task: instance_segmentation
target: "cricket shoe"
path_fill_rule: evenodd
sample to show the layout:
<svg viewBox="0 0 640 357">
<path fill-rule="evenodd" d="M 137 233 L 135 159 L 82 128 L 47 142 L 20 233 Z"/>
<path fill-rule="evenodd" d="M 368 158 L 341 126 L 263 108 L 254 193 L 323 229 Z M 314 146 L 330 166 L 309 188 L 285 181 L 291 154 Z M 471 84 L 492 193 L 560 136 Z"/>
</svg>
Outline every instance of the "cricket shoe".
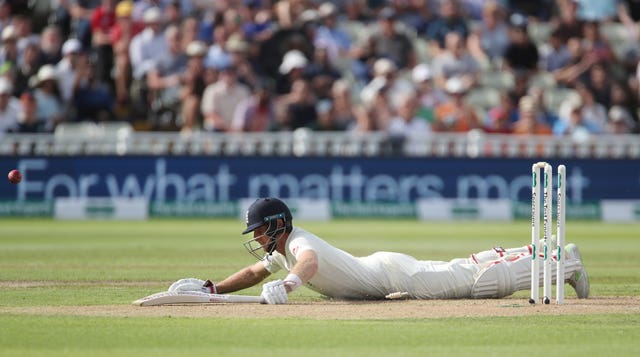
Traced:
<svg viewBox="0 0 640 357">
<path fill-rule="evenodd" d="M 581 268 L 571 276 L 568 280 L 568 282 L 574 289 L 576 291 L 577 297 L 581 299 L 588 298 L 589 294 L 590 286 L 586 269 L 582 261 L 580 253 L 577 246 L 572 243 L 570 243 L 565 246 L 565 251 L 568 257 L 576 259 L 580 262 Z"/>
</svg>

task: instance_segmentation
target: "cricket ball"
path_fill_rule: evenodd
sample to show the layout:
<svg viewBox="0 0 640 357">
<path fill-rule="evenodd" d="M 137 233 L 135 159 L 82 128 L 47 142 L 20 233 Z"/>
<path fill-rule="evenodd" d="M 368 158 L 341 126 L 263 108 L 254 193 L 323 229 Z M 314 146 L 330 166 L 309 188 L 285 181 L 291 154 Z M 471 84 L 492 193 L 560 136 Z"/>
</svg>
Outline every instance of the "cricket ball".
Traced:
<svg viewBox="0 0 640 357">
<path fill-rule="evenodd" d="M 18 184 L 22 179 L 22 175 L 20 171 L 15 169 L 13 170 L 11 170 L 8 174 L 8 180 L 13 184 Z"/>
</svg>

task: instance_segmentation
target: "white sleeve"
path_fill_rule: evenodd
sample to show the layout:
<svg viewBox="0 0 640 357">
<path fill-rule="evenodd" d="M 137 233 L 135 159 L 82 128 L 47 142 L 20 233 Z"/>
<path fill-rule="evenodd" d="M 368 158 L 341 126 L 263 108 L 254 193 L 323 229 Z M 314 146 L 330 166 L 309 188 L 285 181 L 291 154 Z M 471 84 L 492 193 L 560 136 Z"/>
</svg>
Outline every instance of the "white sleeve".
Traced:
<svg viewBox="0 0 640 357">
<path fill-rule="evenodd" d="M 311 243 L 304 237 L 297 237 L 292 240 L 288 246 L 289 249 L 293 256 L 297 259 L 301 253 L 307 250 L 316 251 Z"/>
</svg>

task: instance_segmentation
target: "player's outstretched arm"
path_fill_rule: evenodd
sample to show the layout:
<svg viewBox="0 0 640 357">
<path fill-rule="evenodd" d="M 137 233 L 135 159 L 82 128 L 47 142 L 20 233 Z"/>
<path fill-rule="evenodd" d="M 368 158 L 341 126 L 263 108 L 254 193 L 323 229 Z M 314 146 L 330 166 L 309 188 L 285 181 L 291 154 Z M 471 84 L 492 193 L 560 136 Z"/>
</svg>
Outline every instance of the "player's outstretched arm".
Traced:
<svg viewBox="0 0 640 357">
<path fill-rule="evenodd" d="M 304 284 L 314 276 L 318 269 L 318 261 L 317 254 L 312 250 L 305 250 L 298 254 L 296 263 L 291 270 L 289 275 L 284 280 L 285 285 L 288 293 L 294 290 L 300 285 Z"/>
<path fill-rule="evenodd" d="M 270 274 L 264 267 L 260 261 L 239 271 L 218 283 L 213 282 L 209 280 L 204 280 L 196 278 L 188 278 L 180 279 L 172 284 L 167 291 L 193 291 L 218 294 L 228 293 L 244 289 L 256 285 Z"/>
<path fill-rule="evenodd" d="M 216 284 L 217 292 L 220 293 L 229 293 L 251 287 L 259 283 L 271 274 L 264 266 L 262 262 L 260 261 L 252 265 L 242 269 Z"/>
</svg>

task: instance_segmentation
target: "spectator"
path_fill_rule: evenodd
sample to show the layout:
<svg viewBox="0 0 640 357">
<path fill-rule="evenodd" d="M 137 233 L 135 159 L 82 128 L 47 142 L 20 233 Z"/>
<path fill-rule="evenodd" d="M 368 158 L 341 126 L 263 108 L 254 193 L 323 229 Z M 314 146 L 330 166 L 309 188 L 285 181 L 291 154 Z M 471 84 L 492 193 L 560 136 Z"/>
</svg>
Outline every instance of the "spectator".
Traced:
<svg viewBox="0 0 640 357">
<path fill-rule="evenodd" d="M 405 91 L 414 89 L 413 84 L 399 76 L 398 69 L 394 63 L 389 59 L 385 58 L 381 58 L 376 60 L 373 67 L 374 78 L 362 89 L 361 95 L 364 101 L 369 102 L 371 98 L 373 98 L 380 88 L 384 88 L 384 95 L 387 96 L 392 104 L 397 96 Z"/>
<path fill-rule="evenodd" d="M 588 129 L 590 133 L 597 134 L 604 133 L 607 120 L 607 109 L 601 104 L 596 102 L 592 92 L 584 83 L 580 83 L 575 86 L 575 88 L 580 96 L 582 107 L 580 113 L 584 126 Z"/>
<path fill-rule="evenodd" d="M 58 0 L 52 3 L 55 5 L 51 7 L 53 7 L 48 14 L 44 14 L 47 16 L 47 24 L 56 26 L 60 29 L 63 40 L 71 37 L 76 38 L 76 34 L 72 32 L 72 20 L 71 15 L 69 11 L 71 0 Z M 1 4 L 4 1 L 0 1 Z"/>
<path fill-rule="evenodd" d="M 29 90 L 29 80 L 37 74 L 39 67 L 39 46 L 37 42 L 30 42 L 26 47 L 15 71 L 11 71 L 15 74 L 14 89 L 14 96 L 20 96 L 25 91 Z"/>
<path fill-rule="evenodd" d="M 606 128 L 606 133 L 611 134 L 631 134 L 637 126 L 628 110 L 623 107 L 619 106 L 613 106 L 608 113 L 608 118 Z"/>
<path fill-rule="evenodd" d="M 448 102 L 441 91 L 448 79 L 469 72 L 469 86 L 476 83 L 480 65 L 504 62 L 516 77 L 515 97 L 534 97 L 537 120 L 552 125 L 558 118 L 543 106 L 543 89 L 529 87 L 529 76 L 539 68 L 551 71 L 560 86 L 592 93 L 594 106 L 583 93 L 582 122 L 589 123 L 594 115 L 602 122 L 603 110 L 614 105 L 624 106 L 635 123 L 639 80 L 628 75 L 637 69 L 637 57 L 618 59 L 607 40 L 600 32 L 600 15 L 610 19 L 612 11 L 618 10 L 621 21 L 629 26 L 629 37 L 639 36 L 633 19 L 640 19 L 635 1 L 555 0 L 559 16 L 549 23 L 555 26 L 547 45 L 540 45 L 537 64 L 534 53 L 539 48 L 528 39 L 526 21 L 513 22 L 508 30 L 519 30 L 527 45 L 514 49 L 516 41 L 510 39 L 509 50 L 504 49 L 506 27 L 501 9 L 517 14 L 510 19 L 545 19 L 552 0 L 543 0 L 533 5 L 521 0 L 401 0 L 358 2 L 291 0 L 272 2 L 253 0 L 240 3 L 161 0 L 60 0 L 47 25 L 36 20 L 26 11 L 11 14 L 7 2 L 0 0 L 0 73 L 12 79 L 14 97 L 30 90 L 29 81 L 43 64 L 55 64 L 58 76 L 59 94 L 63 105 L 69 102 L 76 72 L 74 63 L 84 50 L 95 52 L 97 61 L 114 61 L 101 69 L 86 89 L 103 88 L 100 80 L 114 81 L 113 93 L 118 105 L 102 112 L 128 119 L 132 103 L 136 119 L 147 118 L 151 102 L 147 85 L 154 91 L 165 91 L 153 86 L 162 82 L 154 64 L 171 62 L 175 56 L 163 56 L 168 53 L 182 53 L 182 73 L 175 82 L 176 126 L 186 131 L 198 129 L 205 121 L 202 111 L 204 90 L 226 75 L 222 69 L 230 57 L 237 81 L 253 88 L 261 77 L 277 78 L 277 93 L 292 100 L 292 83 L 302 79 L 313 89 L 307 106 L 286 106 L 287 121 L 292 111 L 313 113 L 318 119 L 301 125 L 319 129 L 386 130 L 407 90 L 415 89 L 418 100 L 417 118 L 436 121 L 436 106 Z M 436 43 L 439 50 L 430 53 L 430 64 L 417 65 L 410 35 L 402 30 L 410 27 Z M 210 50 L 215 60 L 204 61 L 202 56 L 184 56 L 207 23 L 213 24 L 207 35 L 216 37 Z M 344 18 L 379 27 L 366 35 L 363 43 L 353 45 L 340 21 Z M 164 41 L 163 23 L 181 26 L 182 41 L 177 52 L 168 49 Z M 362 90 L 363 105 L 348 109 L 350 92 Z M 355 76 L 355 86 L 351 89 L 340 80 L 344 75 Z M 470 36 L 466 17 L 481 21 Z M 39 83 L 32 96 L 49 84 Z M 38 98 L 41 108 L 50 98 Z M 602 6 L 604 11 L 593 11 L 592 6 Z M 113 55 L 103 51 L 107 46 L 113 50 Z M 131 19 L 136 16 L 143 21 L 143 25 Z M 271 19 L 275 14 L 282 27 Z M 344 93 L 345 99 L 338 98 L 336 92 Z M 438 18 L 431 18 L 434 10 L 438 12 Z M 613 2 L 619 6 L 604 6 Z M 625 67 L 633 61 L 633 68 Z"/>
<path fill-rule="evenodd" d="M 308 64 L 305 69 L 305 77 L 309 79 L 315 94 L 320 99 L 327 99 L 331 97 L 331 89 L 334 82 L 341 77 L 341 73 L 332 65 L 330 61 L 327 47 L 323 45 L 315 46 L 315 52 L 313 61 Z"/>
<path fill-rule="evenodd" d="M 351 46 L 351 40 L 347 34 L 347 33 L 337 26 L 338 22 L 337 20 L 338 12 L 337 7 L 333 4 L 329 2 L 325 2 L 319 7 L 318 12 L 322 22 L 315 33 L 314 43 L 316 47 L 320 46 L 326 49 L 330 62 L 334 65 L 340 64 L 342 58 L 346 58 Z"/>
<path fill-rule="evenodd" d="M 389 123 L 387 130 L 391 136 L 403 138 L 418 137 L 424 136 L 430 132 L 430 123 L 423 119 L 417 116 L 418 112 L 418 99 L 416 93 L 412 91 L 405 91 L 397 98 L 396 114 Z"/>
<path fill-rule="evenodd" d="M 115 12 L 117 0 L 102 0 L 100 5 L 93 12 L 91 18 L 92 43 L 97 55 L 97 78 L 101 81 L 111 84 L 113 83 L 111 73 L 114 63 L 113 59 L 112 34 L 116 24 L 116 14 Z"/>
<path fill-rule="evenodd" d="M 62 58 L 56 65 L 56 70 L 58 74 L 58 82 L 60 90 L 60 95 L 65 105 L 69 105 L 73 98 L 74 85 L 76 76 L 77 57 L 82 51 L 82 45 L 79 40 L 74 38 L 66 41 L 65 42 L 62 47 Z"/>
<path fill-rule="evenodd" d="M 589 55 L 595 56 L 597 61 L 602 63 L 609 64 L 615 62 L 616 58 L 615 54 L 608 40 L 601 35 L 599 23 L 594 21 L 585 21 L 583 27 L 583 33 L 582 40 L 584 51 Z"/>
<path fill-rule="evenodd" d="M 331 113 L 333 104 L 330 99 L 319 99 L 316 103 L 317 123 L 314 127 L 314 131 L 337 131 L 338 129 L 333 117 Z"/>
<path fill-rule="evenodd" d="M 559 11 L 559 18 L 555 27 L 561 36 L 563 43 L 565 43 L 571 38 L 580 38 L 583 34 L 583 22 L 578 18 L 577 13 L 578 5 L 580 0 L 557 0 Z"/>
<path fill-rule="evenodd" d="M 639 34 L 635 23 L 640 21 L 640 3 L 636 0 L 624 0 L 618 2 L 616 9 L 617 9 L 617 16 L 621 23 L 623 23 L 629 32 L 629 38 L 633 40 L 637 40 Z"/>
<path fill-rule="evenodd" d="M 159 8 L 155 7 L 151 7 L 145 11 L 143 18 L 145 28 L 142 32 L 132 37 L 129 49 L 129 60 L 131 64 L 132 72 L 132 83 L 129 89 L 130 90 L 131 98 L 136 115 L 143 116 L 147 116 L 147 109 L 149 105 L 148 98 L 148 90 L 146 87 L 146 74 L 153 66 L 155 61 L 167 52 L 166 43 L 162 30 L 162 14 Z"/>
<path fill-rule="evenodd" d="M 350 69 L 352 72 L 359 85 L 364 85 L 372 79 L 372 68 L 374 63 L 378 58 L 376 52 L 376 45 L 373 34 L 368 34 L 366 38 L 356 45 L 353 48 L 350 55 L 352 59 Z"/>
<path fill-rule="evenodd" d="M 244 20 L 238 10 L 232 7 L 228 7 L 222 15 L 222 22 L 218 25 L 214 31 L 214 36 L 216 31 L 223 27 L 227 36 L 227 38 L 220 43 L 224 46 L 229 37 L 235 34 L 242 35 L 242 24 Z"/>
<path fill-rule="evenodd" d="M 300 79 L 304 79 L 305 69 L 309 62 L 305 55 L 300 51 L 295 49 L 287 52 L 284 56 L 280 65 L 279 70 L 280 75 L 277 80 L 276 85 L 276 93 L 280 95 L 288 93 L 291 91 L 292 83 Z"/>
<path fill-rule="evenodd" d="M 57 11 L 57 18 L 70 17 L 70 21 L 72 36 L 79 39 L 83 46 L 83 48 L 90 48 L 92 43 L 91 24 L 91 17 L 95 9 L 101 4 L 101 0 L 70 0 L 66 1 L 63 1 L 61 8 Z"/>
<path fill-rule="evenodd" d="M 489 110 L 485 124 L 484 131 L 488 133 L 499 134 L 511 134 L 513 131 L 512 127 L 512 123 L 509 117 L 509 112 L 501 107 L 497 107 Z"/>
<path fill-rule="evenodd" d="M 479 66 L 473 57 L 468 52 L 461 36 L 455 32 L 449 32 L 446 37 L 444 50 L 434 58 L 432 65 L 434 72 L 435 82 L 438 87 L 443 88 L 449 79 L 455 77 L 462 79 L 466 87 L 470 89 L 476 85 L 478 81 Z"/>
<path fill-rule="evenodd" d="M 257 76 L 252 65 L 249 61 L 248 56 L 249 46 L 247 42 L 243 39 L 242 35 L 238 33 L 233 33 L 229 38 L 225 44 L 225 50 L 231 57 L 232 64 L 236 68 L 236 72 L 238 76 L 238 80 L 242 83 L 252 88 L 258 81 Z"/>
<path fill-rule="evenodd" d="M 528 89 L 528 94 L 534 101 L 535 106 L 538 111 L 538 115 L 540 120 L 552 127 L 558 119 L 558 115 L 549 109 L 546 104 L 545 98 L 546 94 L 544 89 L 540 87 L 533 86 Z"/>
<path fill-rule="evenodd" d="M 412 68 L 416 63 L 415 51 L 411 42 L 407 35 L 397 30 L 395 26 L 396 14 L 392 8 L 387 7 L 380 11 L 378 25 L 379 27 L 377 32 L 373 34 L 372 40 L 374 44 L 375 53 L 378 58 L 383 57 L 390 58 L 399 69 Z"/>
<path fill-rule="evenodd" d="M 593 53 L 587 54 L 584 50 L 582 42 L 579 38 L 570 38 L 567 43 L 567 48 L 570 56 L 566 65 L 552 72 L 557 83 L 563 86 L 573 86 L 576 82 L 588 80 L 587 79 L 592 66 L 597 63 L 597 59 Z"/>
<path fill-rule="evenodd" d="M 433 19 L 434 15 L 434 11 L 431 10 L 432 7 L 430 3 L 435 0 L 391 0 L 392 5 L 398 15 L 398 21 L 403 24 L 414 30 L 418 35 L 423 36 L 425 35 L 429 24 Z"/>
<path fill-rule="evenodd" d="M 0 0 L 0 34 L 7 26 L 11 25 L 11 19 L 12 21 L 11 14 L 11 1 L 5 0 Z"/>
<path fill-rule="evenodd" d="M 133 37 L 130 44 L 129 51 L 130 60 L 132 65 L 132 70 L 134 79 L 144 81 L 147 71 L 153 67 L 155 61 L 163 55 L 167 50 L 166 43 L 162 29 L 163 23 L 161 10 L 156 7 L 151 7 L 145 11 L 143 18 L 145 27 L 143 31 Z"/>
<path fill-rule="evenodd" d="M 166 54 L 156 60 L 154 67 L 148 71 L 146 78 L 151 102 L 151 107 L 154 124 L 154 129 L 168 129 L 173 130 L 177 129 L 176 117 L 179 112 L 181 87 L 180 86 L 182 74 L 186 68 L 187 58 L 181 46 L 181 35 L 178 27 L 174 25 L 170 25 L 164 32 L 167 45 L 167 50 Z"/>
<path fill-rule="evenodd" d="M 204 120 L 203 126 L 206 131 L 225 132 L 230 130 L 235 110 L 240 103 L 250 97 L 251 93 L 248 87 L 237 81 L 236 68 L 232 65 L 230 57 L 218 65 L 219 77 L 217 81 L 207 86 L 202 97 L 201 109 Z"/>
<path fill-rule="evenodd" d="M 509 90 L 510 94 L 516 98 L 517 103 L 520 99 L 520 98 L 528 94 L 529 89 L 530 81 L 532 74 L 526 71 L 516 71 L 513 76 L 513 87 Z"/>
<path fill-rule="evenodd" d="M 266 79 L 258 82 L 253 91 L 252 96 L 239 103 L 235 111 L 231 127 L 231 131 L 254 132 L 261 132 L 270 130 L 274 128 L 276 124 L 276 111 L 274 97 L 274 85 Z"/>
<path fill-rule="evenodd" d="M 435 118 L 435 107 L 447 101 L 447 95 L 438 88 L 434 87 L 432 79 L 432 72 L 428 64 L 423 63 L 414 67 L 412 71 L 411 77 L 417 91 L 418 101 L 418 111 L 417 116 L 425 120 L 429 123 L 433 122 Z"/>
<path fill-rule="evenodd" d="M 266 41 L 273 36 L 274 30 L 274 24 L 271 11 L 267 9 L 263 9 L 256 6 L 250 6 L 251 13 L 253 14 L 245 23 L 243 27 L 243 32 L 249 41 L 260 43 Z"/>
<path fill-rule="evenodd" d="M 205 81 L 205 74 L 206 72 L 204 64 L 207 49 L 205 44 L 200 41 L 194 41 L 187 47 L 186 52 L 188 57 L 186 69 L 182 77 L 182 88 L 180 97 L 182 105 L 182 109 L 181 113 L 182 123 L 181 131 L 186 132 L 190 132 L 200 127 L 202 119 L 201 106 L 201 99 L 207 84 Z"/>
<path fill-rule="evenodd" d="M 593 134 L 597 134 L 597 128 L 586 122 L 582 114 L 583 104 L 581 99 L 572 101 L 569 110 L 569 117 L 565 120 L 561 120 L 557 121 L 553 128 L 553 133 L 556 135 L 561 135 L 570 136 L 575 139 L 584 139 Z"/>
<path fill-rule="evenodd" d="M 13 20 L 13 25 L 16 31 L 16 35 L 18 39 L 17 44 L 19 54 L 22 55 L 24 51 L 27 46 L 33 43 L 40 44 L 40 35 L 33 32 L 32 18 L 28 16 L 21 14 L 23 15 L 14 15 Z"/>
<path fill-rule="evenodd" d="M 20 101 L 12 96 L 13 90 L 11 82 L 7 77 L 0 77 L 0 136 L 1 138 L 3 133 L 18 131 L 18 121 L 20 110 Z"/>
<path fill-rule="evenodd" d="M 496 0 L 490 0 L 485 2 L 482 10 L 482 21 L 477 29 L 470 34 L 468 40 L 467 44 L 470 54 L 479 62 L 493 63 L 502 58 L 509 43 L 509 30 L 507 25 L 503 18 L 503 13 L 502 9 Z"/>
<path fill-rule="evenodd" d="M 437 18 L 429 24 L 426 35 L 428 40 L 433 41 L 435 46 L 444 49 L 445 47 L 445 39 L 449 33 L 454 32 L 459 35 L 463 42 L 465 42 L 469 34 L 468 26 L 465 20 L 462 16 L 458 5 L 455 0 L 441 0 L 439 8 L 439 14 Z"/>
<path fill-rule="evenodd" d="M 467 19 L 474 21 L 482 21 L 483 19 L 484 11 L 488 3 L 494 3 L 499 6 L 506 6 L 508 1 L 504 0 L 500 0 L 500 4 L 495 0 L 459 0 L 459 5 L 461 9 L 461 13 L 463 13 Z"/>
<path fill-rule="evenodd" d="M 283 111 L 281 117 L 279 117 L 279 129 L 290 130 L 294 130 L 303 127 L 312 128 L 316 128 L 318 124 L 316 105 L 316 99 L 307 80 L 299 79 L 293 83 L 291 92 L 282 98 L 280 104 Z"/>
<path fill-rule="evenodd" d="M 433 131 L 444 132 L 466 132 L 473 129 L 482 128 L 482 124 L 480 120 L 473 109 L 464 102 L 464 97 L 469 89 L 469 85 L 463 78 L 457 77 L 453 77 L 448 79 L 445 85 L 445 89 L 449 97 L 448 101 L 437 106 L 435 110 L 435 120 L 432 126 Z"/>
<path fill-rule="evenodd" d="M 78 59 L 77 74 L 74 89 L 74 106 L 76 109 L 75 121 L 98 121 L 103 122 L 113 119 L 113 109 L 114 99 L 108 87 L 105 83 L 98 81 L 96 74 L 96 64 L 91 62 L 89 58 L 86 54 L 82 54 Z"/>
<path fill-rule="evenodd" d="M 620 106 L 628 110 L 631 114 L 634 121 L 638 121 L 637 113 L 638 107 L 638 98 L 633 96 L 624 82 L 616 81 L 610 84 L 610 97 L 609 108 L 615 106 Z"/>
<path fill-rule="evenodd" d="M 552 128 L 547 124 L 539 120 L 538 111 L 534 99 L 528 96 L 525 96 L 520 99 L 519 106 L 519 119 L 513 124 L 513 133 L 520 135 L 552 135 Z"/>
<path fill-rule="evenodd" d="M 20 111 L 18 119 L 18 125 L 17 132 L 22 133 L 35 133 L 48 131 L 45 126 L 46 122 L 45 118 L 38 116 L 37 104 L 37 100 L 34 94 L 30 91 L 26 91 L 20 95 Z"/>
<path fill-rule="evenodd" d="M 199 28 L 201 23 L 199 17 L 193 15 L 183 17 L 181 23 L 179 24 L 180 30 L 182 37 L 182 47 L 185 51 L 189 44 L 195 41 L 200 40 L 199 35 Z"/>
<path fill-rule="evenodd" d="M 61 57 L 62 36 L 59 29 L 55 26 L 47 26 L 43 31 L 40 37 L 40 56 L 39 63 L 40 65 L 49 64 L 55 64 L 60 61 Z"/>
<path fill-rule="evenodd" d="M 3 69 L 15 71 L 15 67 L 16 67 L 19 61 L 19 55 L 17 45 L 17 34 L 14 27 L 11 25 L 4 27 L 1 33 L 2 48 L 0 50 L 0 65 Z"/>
<path fill-rule="evenodd" d="M 132 83 L 131 72 L 131 63 L 129 55 L 129 49 L 132 39 L 144 29 L 141 23 L 133 21 L 131 16 L 134 4 L 129 0 L 123 0 L 118 3 L 115 8 L 116 22 L 111 33 L 110 39 L 114 57 L 113 62 L 114 69 L 113 74 L 114 90 L 117 106 L 117 115 L 120 117 L 125 117 L 129 115 L 131 101 L 129 97 L 129 90 Z"/>
<path fill-rule="evenodd" d="M 374 78 L 367 86 L 367 91 L 361 91 L 360 98 L 363 105 L 362 109 L 358 109 L 357 114 L 357 123 L 355 131 L 365 132 L 372 131 L 385 131 L 387 128 L 391 119 L 395 114 L 388 94 L 389 86 L 386 78 L 382 77 L 380 78 Z"/>
<path fill-rule="evenodd" d="M 569 65 L 572 58 L 571 54 L 566 43 L 562 42 L 561 36 L 558 29 L 554 29 L 551 33 L 547 43 L 541 46 L 541 69 L 548 72 L 554 72 Z"/>
<path fill-rule="evenodd" d="M 537 46 L 533 43 L 528 34 L 527 29 L 527 20 L 519 14 L 515 14 L 510 17 L 510 42 L 505 51 L 504 56 L 504 64 L 507 69 L 513 72 L 525 72 L 531 74 L 538 70 L 539 58 L 539 54 Z"/>
<path fill-rule="evenodd" d="M 356 109 L 355 109 L 351 99 L 351 88 L 347 80 L 339 79 L 332 84 L 330 103 L 331 105 L 329 113 L 331 119 L 330 120 L 335 130 L 346 130 L 351 128 L 355 125 L 356 119 Z"/>
<path fill-rule="evenodd" d="M 48 64 L 43 66 L 39 69 L 35 78 L 35 88 L 34 93 L 37 103 L 37 116 L 45 121 L 44 127 L 46 131 L 52 131 L 58 123 L 62 122 L 66 118 L 64 107 L 60 93 L 58 83 L 58 75 L 53 65 Z"/>
<path fill-rule="evenodd" d="M 181 7 L 181 2 L 185 2 L 180 0 L 171 0 L 166 3 L 164 10 L 164 17 L 167 25 L 179 26 L 181 22 L 182 18 Z"/>
<path fill-rule="evenodd" d="M 309 29 L 315 26 L 311 20 L 310 22 L 307 18 L 303 18 L 291 26 L 281 27 L 276 27 L 273 35 L 262 41 L 259 45 L 259 64 L 261 68 L 258 72 L 276 78 L 280 75 L 279 68 L 286 53 L 292 50 L 296 50 L 303 54 L 305 58 L 309 59 L 313 57 L 314 48 L 312 35 Z M 276 89 L 279 94 L 289 93 L 290 88 L 286 88 L 285 91 L 281 91 L 278 82 Z"/>
<path fill-rule="evenodd" d="M 148 9 L 155 8 L 160 10 L 163 8 L 162 4 L 162 0 L 136 0 L 132 12 L 132 17 L 134 21 L 143 21 L 146 13 Z"/>
<path fill-rule="evenodd" d="M 280 28 L 286 29 L 294 26 L 294 21 L 300 17 L 302 13 L 305 9 L 305 1 L 287 0 L 276 1 L 273 7 L 278 23 Z"/>
<path fill-rule="evenodd" d="M 217 62 L 223 57 L 227 56 L 228 54 L 225 49 L 226 42 L 231 34 L 227 28 L 218 24 L 214 29 L 213 38 L 213 43 L 210 45 L 206 60 L 208 63 L 212 64 Z"/>
<path fill-rule="evenodd" d="M 503 113 L 505 114 L 510 125 L 509 126 L 516 122 L 519 118 L 518 104 L 519 98 L 511 91 L 504 90 L 500 92 L 499 101 L 498 105 L 494 107 L 489 109 L 486 117 L 480 119 L 485 119 L 484 126 L 489 127 L 496 125 L 493 121 L 496 117 L 502 117 L 502 115 L 498 115 L 498 113 Z"/>
<path fill-rule="evenodd" d="M 594 94 L 596 102 L 604 105 L 605 107 L 610 108 L 612 104 L 611 91 L 615 81 L 611 79 L 611 75 L 606 67 L 598 63 L 593 63 L 589 69 L 587 74 L 583 76 L 584 80 L 583 80 L 589 87 Z M 588 57 L 593 60 L 592 56 Z"/>
</svg>

